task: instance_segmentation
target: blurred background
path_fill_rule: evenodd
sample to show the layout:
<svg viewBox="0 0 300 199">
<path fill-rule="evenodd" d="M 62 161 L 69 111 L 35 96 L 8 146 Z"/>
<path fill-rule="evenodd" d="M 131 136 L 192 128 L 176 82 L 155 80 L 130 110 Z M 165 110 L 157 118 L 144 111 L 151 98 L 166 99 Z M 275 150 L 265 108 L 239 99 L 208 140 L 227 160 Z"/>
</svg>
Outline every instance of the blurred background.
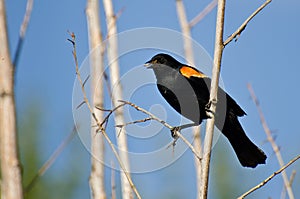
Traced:
<svg viewBox="0 0 300 199">
<path fill-rule="evenodd" d="M 269 5 L 251 21 L 237 41 L 229 44 L 224 50 L 221 74 L 225 89 L 244 108 L 248 115 L 240 120 L 249 137 L 264 150 L 268 157 L 266 165 L 261 165 L 254 169 L 242 168 L 226 139 L 222 135 L 213 149 L 210 179 L 209 198 L 235 198 L 263 180 L 279 168 L 275 154 L 267 141 L 255 106 L 247 89 L 247 83 L 251 83 L 258 98 L 266 119 L 286 163 L 300 152 L 298 127 L 300 107 L 298 103 L 300 99 L 298 76 L 300 71 L 298 56 L 300 43 L 298 38 L 300 31 L 299 23 L 300 15 L 299 10 L 300 2 L 295 0 L 274 1 Z M 40 167 L 73 129 L 72 100 L 73 85 L 76 78 L 71 44 L 67 40 L 69 36 L 68 31 L 75 32 L 77 41 L 77 54 L 80 64 L 89 54 L 86 16 L 85 13 L 86 1 L 53 0 L 51 1 L 35 1 L 25 41 L 17 70 L 16 83 L 16 95 L 20 150 L 24 174 L 24 185 L 28 184 Z M 88 183 L 90 168 L 90 154 L 76 135 L 53 165 L 25 197 L 30 198 L 67 198 L 78 199 L 91 197 Z M 143 198 L 196 198 L 196 181 L 193 155 L 188 149 L 181 157 L 168 167 L 149 173 L 133 174 L 133 179 Z M 114 1 L 114 11 L 120 14 L 117 21 L 118 32 L 145 27 L 161 27 L 181 31 L 176 12 L 175 1 L 150 1 L 127 0 L 123 1 Z M 264 1 L 227 1 L 225 16 L 225 38 L 235 31 L 240 25 Z M 19 31 L 26 7 L 26 1 L 6 1 L 6 7 L 11 55 L 13 56 L 18 42 Z M 213 55 L 214 48 L 216 8 L 200 22 L 192 28 L 192 37 L 205 48 L 209 55 Z M 252 194 L 249 198 L 280 198 L 283 188 L 282 176 L 277 176 L 264 187 Z M 121 76 L 139 64 L 143 64 L 157 52 L 146 51 L 137 55 L 132 55 L 120 62 Z M 154 93 L 152 98 L 137 98 L 135 103 L 149 107 L 153 101 L 162 105 L 173 116 L 169 119 L 174 126 L 180 116 L 171 109 L 159 95 L 155 87 L 151 86 L 147 89 Z M 188 20 L 194 18 L 211 1 L 184 1 Z M 297 172 L 292 186 L 295 196 L 300 196 L 300 176 Z M 110 198 L 111 188 L 111 169 L 106 167 L 106 181 L 107 197 Z M 100 15 L 103 35 L 106 35 L 106 26 L 102 3 L 100 3 Z M 162 129 L 160 133 L 168 143 L 172 140 L 168 129 Z M 294 169 L 299 172 L 300 161 L 296 163 L 286 170 L 289 177 Z M 117 196 L 121 193 L 119 176 L 119 172 L 115 171 Z M 129 148 L 141 147 L 139 140 L 133 139 L 129 141 Z M 114 137 L 114 128 L 108 127 L 108 134 Z M 148 76 L 153 76 L 151 71 Z M 201 66 L 196 66 L 201 70 Z"/>
</svg>

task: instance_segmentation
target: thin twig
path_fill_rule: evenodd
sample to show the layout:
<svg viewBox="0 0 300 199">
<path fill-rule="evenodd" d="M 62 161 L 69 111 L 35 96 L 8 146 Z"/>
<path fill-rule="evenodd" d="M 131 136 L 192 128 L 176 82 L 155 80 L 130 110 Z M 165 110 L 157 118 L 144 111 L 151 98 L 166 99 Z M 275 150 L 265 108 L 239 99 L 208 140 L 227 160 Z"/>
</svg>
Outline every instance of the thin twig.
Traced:
<svg viewBox="0 0 300 199">
<path fill-rule="evenodd" d="M 77 57 L 76 50 L 75 34 L 74 33 L 70 33 L 70 35 L 72 39 L 67 39 L 72 43 L 73 47 L 73 51 L 72 51 L 75 64 L 76 75 L 79 82 L 81 86 L 82 92 L 84 99 L 85 102 L 94 120 L 98 127 L 98 131 L 100 131 L 103 135 L 111 148 L 120 166 L 128 181 L 130 185 L 130 186 L 136 195 L 138 199 L 141 199 L 141 197 L 134 184 L 125 167 L 117 151 L 114 146 L 114 145 L 108 136 L 105 130 L 98 119 L 93 111 L 86 95 L 85 89 L 83 85 L 83 83 L 79 70 Z"/>
<path fill-rule="evenodd" d="M 248 84 L 247 86 L 250 93 L 251 97 L 255 104 L 262 124 L 264 130 L 267 137 L 268 142 L 270 143 L 279 163 L 280 167 L 283 167 L 284 163 L 280 150 L 273 137 L 271 131 L 268 126 L 265 118 L 261 108 L 259 102 L 251 85 L 252 84 Z M 290 199 L 294 199 L 294 195 L 292 189 L 287 175 L 285 171 L 282 172 L 283 181 Z"/>
<path fill-rule="evenodd" d="M 113 14 L 112 18 L 113 17 L 116 22 L 119 17 L 120 19 L 120 17 L 123 13 L 125 11 L 125 7 L 123 7 L 115 14 L 111 13 Z M 110 30 L 114 28 L 113 25 L 114 27 L 114 23 L 111 23 L 107 24 L 107 29 Z M 109 39 L 110 36 L 114 34 L 108 33 L 107 32 L 106 39 Z"/>
<path fill-rule="evenodd" d="M 289 179 L 289 183 L 291 187 L 292 185 L 292 184 L 296 175 L 296 170 L 293 170 L 291 175 Z M 286 195 L 286 187 L 284 184 L 283 189 L 281 195 L 281 199 L 285 199 Z"/>
<path fill-rule="evenodd" d="M 289 179 L 290 184 L 291 186 L 295 178 L 297 172 L 295 171 L 297 170 L 293 170 L 291 175 Z"/>
<path fill-rule="evenodd" d="M 153 118 L 149 117 L 148 118 L 144 118 L 144 119 L 137 120 L 130 122 L 124 123 L 126 124 L 121 124 L 115 125 L 115 127 L 122 128 L 126 126 L 139 123 L 143 123 L 147 121 L 153 120 Z"/>
<path fill-rule="evenodd" d="M 107 109 L 97 106 L 95 106 L 95 108 L 101 111 L 107 112 L 111 112 L 111 109 Z"/>
<path fill-rule="evenodd" d="M 27 2 L 26 9 L 22 24 L 21 25 L 19 34 L 19 38 L 15 54 L 13 61 L 13 63 L 14 67 L 18 67 L 17 66 L 22 49 L 24 41 L 25 36 L 30 19 L 31 14 L 33 6 L 33 4 L 34 0 L 28 0 Z"/>
<path fill-rule="evenodd" d="M 83 84 L 84 87 L 85 85 L 89 79 L 90 77 L 90 75 L 88 75 L 84 81 Z"/>
<path fill-rule="evenodd" d="M 201 162 L 202 159 L 198 153 L 195 149 L 193 145 L 190 143 L 189 142 L 182 134 L 177 131 L 176 130 L 176 135 L 183 140 L 195 155 L 200 162 Z"/>
<path fill-rule="evenodd" d="M 212 0 L 200 13 L 189 22 L 189 26 L 192 27 L 199 23 L 204 17 L 208 14 L 217 6 L 218 0 Z"/>
<path fill-rule="evenodd" d="M 181 128 L 177 129 L 177 128 L 172 126 L 166 122 L 160 119 L 150 112 L 130 102 L 122 100 L 119 100 L 119 101 L 129 105 L 136 109 L 138 111 L 142 112 L 147 115 L 154 120 L 160 123 L 172 131 L 172 134 L 174 134 L 175 139 L 172 145 L 174 146 L 176 141 L 177 141 L 177 137 L 181 138 L 187 145 L 198 159 L 200 162 L 202 158 L 201 157 L 197 152 L 190 142 L 180 133 L 180 130 L 193 126 L 195 124 L 191 125 L 190 124 L 186 125 L 183 125 L 183 128 Z"/>
<path fill-rule="evenodd" d="M 79 109 L 84 103 L 85 105 L 85 101 L 83 101 L 78 105 L 77 105 L 76 109 Z"/>
<path fill-rule="evenodd" d="M 279 174 L 292 164 L 300 158 L 300 155 L 297 156 L 291 160 L 285 165 L 278 170 L 274 172 L 274 173 L 264 180 L 259 184 L 254 187 L 239 197 L 238 198 L 238 199 L 242 199 L 244 198 L 251 193 L 258 189 L 262 187 L 267 183 L 273 178 L 277 175 Z"/>
<path fill-rule="evenodd" d="M 102 127 L 104 123 L 108 123 L 108 120 L 113 113 L 118 109 L 124 106 L 126 104 L 124 103 L 122 104 L 120 104 L 112 109 L 113 110 L 109 110 L 109 112 L 100 124 Z"/>
<path fill-rule="evenodd" d="M 149 112 L 142 108 L 138 106 L 133 103 L 127 101 L 121 100 L 118 101 L 121 102 L 125 104 L 127 104 L 131 106 L 137 110 L 138 111 L 145 113 L 145 114 L 150 116 L 154 120 L 160 123 L 171 130 L 172 128 L 173 130 L 173 127 L 164 121 L 160 119 L 150 112 Z"/>
<path fill-rule="evenodd" d="M 224 47 L 225 46 L 230 43 L 234 38 L 236 42 L 238 38 L 245 29 L 248 23 L 263 9 L 273 0 L 266 0 L 264 4 L 263 4 L 248 17 L 243 23 L 234 33 L 230 35 L 224 43 Z"/>
<path fill-rule="evenodd" d="M 28 194 L 32 189 L 34 186 L 38 181 L 53 164 L 66 147 L 76 135 L 76 127 L 74 126 L 72 130 L 69 134 L 56 149 L 48 159 L 42 166 L 24 189 L 24 194 Z"/>
</svg>

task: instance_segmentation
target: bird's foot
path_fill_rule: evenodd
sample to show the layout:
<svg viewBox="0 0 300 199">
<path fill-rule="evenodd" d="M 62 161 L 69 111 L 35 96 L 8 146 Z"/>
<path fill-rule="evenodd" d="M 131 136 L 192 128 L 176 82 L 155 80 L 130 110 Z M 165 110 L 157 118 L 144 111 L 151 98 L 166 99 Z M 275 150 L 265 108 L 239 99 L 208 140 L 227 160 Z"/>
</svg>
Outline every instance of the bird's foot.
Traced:
<svg viewBox="0 0 300 199">
<path fill-rule="evenodd" d="M 177 127 L 173 127 L 170 131 L 171 131 L 171 136 L 175 139 L 179 138 L 178 137 L 177 131 L 178 133 L 181 129 L 181 126 L 175 126 Z"/>
<path fill-rule="evenodd" d="M 177 132 L 179 132 L 183 129 L 189 128 L 194 126 L 198 126 L 200 124 L 198 123 L 187 123 L 189 124 L 184 124 L 180 126 L 173 127 L 170 131 L 171 131 L 171 136 L 175 139 L 178 137 Z"/>
<path fill-rule="evenodd" d="M 208 119 L 212 118 L 212 115 L 215 115 L 215 112 L 211 110 L 210 110 L 212 103 L 216 104 L 216 101 L 211 101 L 211 100 L 205 105 L 205 109 L 206 115 Z"/>
</svg>

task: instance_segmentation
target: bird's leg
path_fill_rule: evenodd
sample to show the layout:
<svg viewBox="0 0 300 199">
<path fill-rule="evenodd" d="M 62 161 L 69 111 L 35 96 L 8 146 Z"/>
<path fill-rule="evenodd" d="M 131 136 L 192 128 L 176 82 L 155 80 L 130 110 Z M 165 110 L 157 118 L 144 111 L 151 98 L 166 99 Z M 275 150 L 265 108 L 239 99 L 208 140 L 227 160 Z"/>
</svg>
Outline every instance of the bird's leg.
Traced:
<svg viewBox="0 0 300 199">
<path fill-rule="evenodd" d="M 181 131 L 183 129 L 195 126 L 196 126 L 200 125 L 196 123 L 188 123 L 190 124 L 186 124 L 179 126 L 174 127 L 169 131 L 171 131 L 171 135 L 175 140 L 178 136 L 177 135 L 177 132 Z"/>
</svg>

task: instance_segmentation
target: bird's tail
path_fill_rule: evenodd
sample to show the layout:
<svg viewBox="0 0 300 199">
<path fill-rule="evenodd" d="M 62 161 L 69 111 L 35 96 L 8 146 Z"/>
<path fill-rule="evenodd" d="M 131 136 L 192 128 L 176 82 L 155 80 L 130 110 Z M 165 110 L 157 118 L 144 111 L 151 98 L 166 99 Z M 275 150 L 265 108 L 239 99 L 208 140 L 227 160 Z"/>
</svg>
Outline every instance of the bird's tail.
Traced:
<svg viewBox="0 0 300 199">
<path fill-rule="evenodd" d="M 255 145 L 246 135 L 242 127 L 237 118 L 238 117 L 230 118 L 230 122 L 225 121 L 225 125 L 222 131 L 225 136 L 227 137 L 233 148 L 242 166 L 255 168 L 258 164 L 265 164 L 265 161 L 267 157 L 264 152 Z"/>
</svg>

